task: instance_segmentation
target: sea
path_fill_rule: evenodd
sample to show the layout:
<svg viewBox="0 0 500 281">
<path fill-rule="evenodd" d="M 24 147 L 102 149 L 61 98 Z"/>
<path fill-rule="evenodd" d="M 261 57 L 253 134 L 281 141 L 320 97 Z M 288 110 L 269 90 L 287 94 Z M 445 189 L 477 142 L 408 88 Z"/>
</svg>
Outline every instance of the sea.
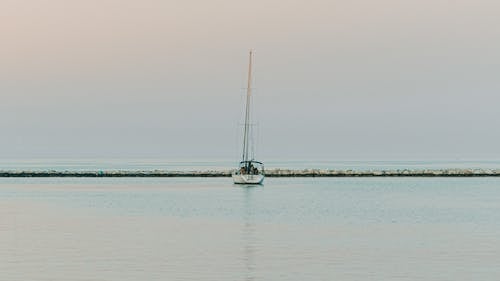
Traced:
<svg viewBox="0 0 500 281">
<path fill-rule="evenodd" d="M 235 186 L 229 178 L 0 178 L 0 280 L 45 280 L 49 281 L 84 280 L 120 281 L 137 280 L 347 280 L 500 280 L 500 178 L 492 177 L 470 178 L 266 178 L 264 186 Z M 40 159 L 0 161 L 0 170 L 205 170 L 233 168 L 235 161 L 153 160 Z M 267 168 L 390 169 L 445 168 L 500 168 L 500 161 L 288 161 L 266 161 Z"/>
</svg>

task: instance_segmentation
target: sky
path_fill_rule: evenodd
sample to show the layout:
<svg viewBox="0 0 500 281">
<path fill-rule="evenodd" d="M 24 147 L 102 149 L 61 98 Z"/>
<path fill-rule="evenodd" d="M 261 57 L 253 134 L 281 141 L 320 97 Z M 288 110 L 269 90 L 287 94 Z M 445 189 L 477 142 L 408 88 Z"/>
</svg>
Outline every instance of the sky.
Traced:
<svg viewBox="0 0 500 281">
<path fill-rule="evenodd" d="M 239 159 L 240 153 L 248 50 L 255 49 L 254 88 L 254 106 L 258 135 L 257 159 L 268 159 L 500 159 L 499 105 L 500 101 L 500 2 L 489 0 L 421 0 L 417 1 L 391 0 L 315 0 L 303 1 L 253 0 L 184 1 L 158 0 L 0 0 L 0 158 L 112 158 Z"/>
</svg>

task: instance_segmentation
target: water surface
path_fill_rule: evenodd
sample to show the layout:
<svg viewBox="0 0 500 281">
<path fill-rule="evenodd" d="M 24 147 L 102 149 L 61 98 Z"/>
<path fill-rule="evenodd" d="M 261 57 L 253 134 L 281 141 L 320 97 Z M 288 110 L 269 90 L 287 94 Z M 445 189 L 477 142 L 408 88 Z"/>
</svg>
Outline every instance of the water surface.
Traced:
<svg viewBox="0 0 500 281">
<path fill-rule="evenodd" d="M 233 169 L 238 166 L 238 160 L 232 159 L 201 160 L 193 159 L 88 159 L 77 158 L 79 159 L 0 159 L 0 170 L 10 170 L 17 171 L 21 170 L 28 171 L 52 170 L 63 171 L 130 170 L 159 170 L 182 171 L 205 170 L 222 170 Z M 438 160 L 412 160 L 408 161 L 398 160 L 306 160 L 260 159 L 265 162 L 266 168 L 271 169 L 279 168 L 284 169 L 318 169 L 357 170 L 386 170 L 409 169 L 500 169 L 500 160 L 452 160 L 448 159 Z"/>
<path fill-rule="evenodd" d="M 497 280 L 500 276 L 500 223 L 500 178 L 315 178 L 294 179 L 268 178 L 262 187 L 233 186 L 228 178 L 181 178 L 31 179 L 0 179 L 0 280 Z"/>
</svg>

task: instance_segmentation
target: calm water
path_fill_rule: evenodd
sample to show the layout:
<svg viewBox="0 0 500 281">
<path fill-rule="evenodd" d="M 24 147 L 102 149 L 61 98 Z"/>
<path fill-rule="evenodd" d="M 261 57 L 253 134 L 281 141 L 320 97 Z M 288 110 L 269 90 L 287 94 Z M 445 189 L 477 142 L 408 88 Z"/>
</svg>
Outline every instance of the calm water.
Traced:
<svg viewBox="0 0 500 281">
<path fill-rule="evenodd" d="M 23 160 L 15 159 L 0 159 L 0 170 L 67 170 L 71 171 L 92 170 L 175 170 L 182 171 L 220 169 L 233 169 L 238 165 L 237 160 L 231 159 L 232 160 L 223 159 L 206 161 L 196 160 L 147 159 L 27 159 Z M 373 170 L 396 169 L 433 169 L 466 168 L 472 169 L 476 168 L 493 169 L 500 169 L 500 160 L 443 160 L 421 161 L 399 161 L 395 160 L 375 161 L 371 160 L 355 161 L 345 161 L 310 160 L 306 161 L 290 160 L 283 160 L 261 159 L 265 160 L 266 168 L 301 169 L 334 169 Z"/>
<path fill-rule="evenodd" d="M 400 178 L 266 179 L 266 186 L 256 187 L 233 186 L 229 178 L 213 179 L 0 179 L 0 280 L 251 280 L 500 280 L 500 178 Z"/>
</svg>

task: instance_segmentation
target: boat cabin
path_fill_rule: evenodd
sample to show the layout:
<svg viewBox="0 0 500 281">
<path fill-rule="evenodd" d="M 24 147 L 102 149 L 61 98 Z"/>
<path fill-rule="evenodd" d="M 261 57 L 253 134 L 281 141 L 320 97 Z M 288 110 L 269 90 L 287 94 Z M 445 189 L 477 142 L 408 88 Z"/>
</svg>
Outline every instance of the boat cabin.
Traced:
<svg viewBox="0 0 500 281">
<path fill-rule="evenodd" d="M 245 175 L 257 175 L 264 174 L 264 165 L 262 162 L 254 161 L 241 161 L 239 167 L 239 168 L 236 172 L 236 174 Z"/>
</svg>

